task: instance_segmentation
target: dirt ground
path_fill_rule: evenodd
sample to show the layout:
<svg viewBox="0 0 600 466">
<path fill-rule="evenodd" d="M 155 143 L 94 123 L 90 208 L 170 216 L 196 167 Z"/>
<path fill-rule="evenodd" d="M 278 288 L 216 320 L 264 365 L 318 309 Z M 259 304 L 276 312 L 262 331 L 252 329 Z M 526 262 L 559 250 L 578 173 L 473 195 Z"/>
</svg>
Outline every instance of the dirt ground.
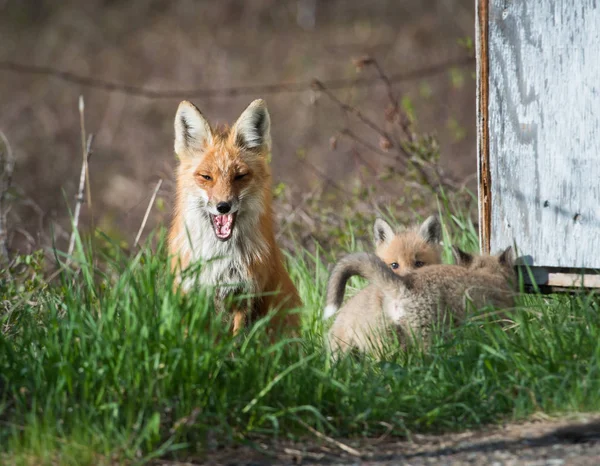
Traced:
<svg viewBox="0 0 600 466">
<path fill-rule="evenodd" d="M 600 465 L 600 415 L 580 415 L 558 420 L 541 418 L 522 423 L 509 424 L 455 434 L 439 435 L 415 435 L 409 440 L 385 438 L 352 442 L 339 439 L 322 438 L 304 443 L 291 443 L 259 444 L 255 448 L 244 447 L 214 452 L 202 460 L 180 463 L 169 461 L 157 462 L 153 465 L 243 465 L 247 466 L 280 465 L 326 465 L 330 466 L 355 465 L 383 466 L 400 464 L 416 466 L 421 465 L 491 465 L 498 466 L 521 465 L 535 466 L 584 465 Z"/>
</svg>

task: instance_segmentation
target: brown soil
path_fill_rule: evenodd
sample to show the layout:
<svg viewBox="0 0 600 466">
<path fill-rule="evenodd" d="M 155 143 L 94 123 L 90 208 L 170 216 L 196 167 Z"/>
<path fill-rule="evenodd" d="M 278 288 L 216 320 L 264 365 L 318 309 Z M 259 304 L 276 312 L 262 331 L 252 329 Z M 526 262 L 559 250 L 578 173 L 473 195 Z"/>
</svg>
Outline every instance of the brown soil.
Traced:
<svg viewBox="0 0 600 466">
<path fill-rule="evenodd" d="M 297 443 L 282 442 L 258 444 L 255 448 L 243 447 L 213 452 L 203 459 L 183 463 L 164 461 L 157 461 L 154 465 L 256 465 L 294 464 L 311 465 L 364 465 L 377 466 L 403 464 L 410 465 L 527 465 L 531 466 L 554 465 L 600 465 L 600 415 L 579 415 L 559 420 L 543 418 L 526 422 L 487 427 L 480 430 L 442 435 L 413 435 L 409 440 L 388 438 L 362 440 L 358 442 L 340 439 L 323 439 Z"/>
</svg>

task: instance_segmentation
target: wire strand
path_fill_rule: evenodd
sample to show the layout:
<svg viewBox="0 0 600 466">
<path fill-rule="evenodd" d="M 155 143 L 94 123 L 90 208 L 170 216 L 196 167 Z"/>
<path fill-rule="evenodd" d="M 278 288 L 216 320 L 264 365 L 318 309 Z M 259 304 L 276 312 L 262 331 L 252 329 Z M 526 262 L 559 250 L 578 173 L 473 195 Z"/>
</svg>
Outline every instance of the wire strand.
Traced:
<svg viewBox="0 0 600 466">
<path fill-rule="evenodd" d="M 308 82 L 280 83 L 230 87 L 217 89 L 205 88 L 177 89 L 156 89 L 105 80 L 88 76 L 84 76 L 67 71 L 51 67 L 23 64 L 7 61 L 0 61 L 0 71 L 14 72 L 20 74 L 40 75 L 87 87 L 94 88 L 110 92 L 116 92 L 136 97 L 155 99 L 171 99 L 213 97 L 230 97 L 260 94 L 296 93 L 311 89 L 315 81 Z M 474 64 L 476 58 L 468 56 L 449 60 L 415 70 L 391 75 L 388 80 L 393 83 L 405 82 L 437 75 L 451 68 L 462 67 Z M 352 79 L 334 79 L 321 82 L 324 86 L 331 90 L 353 87 L 364 87 L 379 84 L 383 84 L 380 77 L 366 78 Z"/>
</svg>

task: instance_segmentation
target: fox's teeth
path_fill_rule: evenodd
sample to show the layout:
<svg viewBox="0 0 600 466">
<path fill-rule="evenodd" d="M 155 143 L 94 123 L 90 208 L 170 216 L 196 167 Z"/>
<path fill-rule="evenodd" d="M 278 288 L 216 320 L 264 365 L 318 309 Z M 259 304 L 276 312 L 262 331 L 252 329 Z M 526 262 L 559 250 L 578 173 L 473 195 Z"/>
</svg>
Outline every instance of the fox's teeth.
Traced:
<svg viewBox="0 0 600 466">
<path fill-rule="evenodd" d="M 228 214 L 226 215 L 217 215 L 213 218 L 215 218 L 215 223 L 218 225 L 228 225 L 232 223 L 233 219 L 233 215 L 232 214 Z"/>
<path fill-rule="evenodd" d="M 222 239 L 228 238 L 232 235 L 233 225 L 235 216 L 235 212 L 234 214 L 216 215 L 212 216 L 213 225 L 215 233 L 218 237 Z"/>
</svg>

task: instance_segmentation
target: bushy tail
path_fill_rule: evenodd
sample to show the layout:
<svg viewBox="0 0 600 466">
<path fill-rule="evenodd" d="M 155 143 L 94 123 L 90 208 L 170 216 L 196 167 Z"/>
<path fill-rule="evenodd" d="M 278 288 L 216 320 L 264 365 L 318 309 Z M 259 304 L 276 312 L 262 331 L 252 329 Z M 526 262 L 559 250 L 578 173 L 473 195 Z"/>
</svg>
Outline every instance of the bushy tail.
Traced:
<svg viewBox="0 0 600 466">
<path fill-rule="evenodd" d="M 383 290 L 392 293 L 405 285 L 404 280 L 399 276 L 393 273 L 389 267 L 377 256 L 371 253 L 352 253 L 341 259 L 334 267 L 329 279 L 327 290 L 326 306 L 323 313 L 323 320 L 328 319 L 338 311 L 343 301 L 347 281 L 353 276 L 357 275 L 368 280 Z"/>
</svg>

